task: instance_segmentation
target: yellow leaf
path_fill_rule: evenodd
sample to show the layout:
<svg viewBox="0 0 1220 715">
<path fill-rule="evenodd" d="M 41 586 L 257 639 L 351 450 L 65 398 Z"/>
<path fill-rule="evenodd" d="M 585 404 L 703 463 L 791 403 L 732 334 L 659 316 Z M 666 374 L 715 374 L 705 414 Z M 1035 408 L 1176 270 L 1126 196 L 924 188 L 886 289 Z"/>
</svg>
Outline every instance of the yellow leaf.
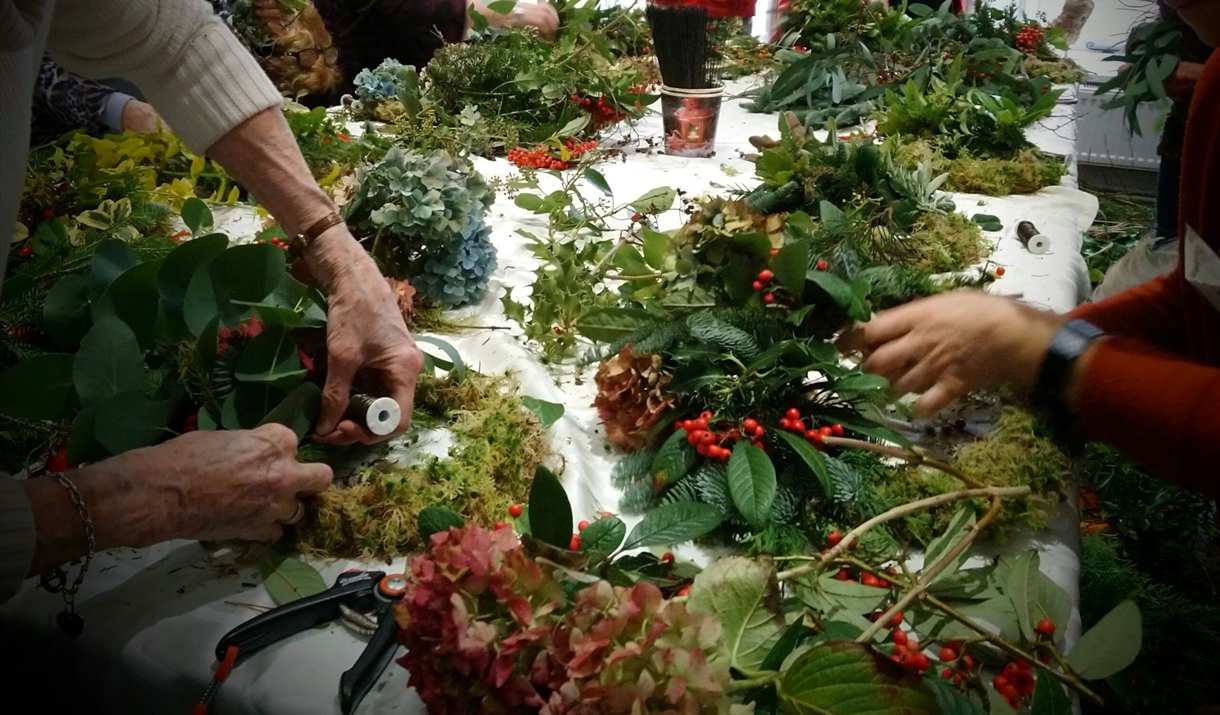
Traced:
<svg viewBox="0 0 1220 715">
<path fill-rule="evenodd" d="M 192 160 L 189 173 L 191 177 L 194 178 L 200 175 L 203 171 L 206 165 L 206 159 L 203 157 L 196 157 Z"/>
</svg>

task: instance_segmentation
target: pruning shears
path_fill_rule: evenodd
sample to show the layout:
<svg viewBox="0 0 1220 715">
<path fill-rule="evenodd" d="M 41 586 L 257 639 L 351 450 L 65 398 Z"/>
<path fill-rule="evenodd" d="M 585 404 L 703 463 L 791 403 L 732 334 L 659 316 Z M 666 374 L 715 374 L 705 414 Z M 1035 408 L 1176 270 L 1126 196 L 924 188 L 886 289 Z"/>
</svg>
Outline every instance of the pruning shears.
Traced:
<svg viewBox="0 0 1220 715">
<path fill-rule="evenodd" d="M 234 628 L 221 638 L 216 647 L 216 655 L 221 664 L 201 703 L 205 709 L 220 682 L 224 680 L 239 655 L 244 658 L 267 646 L 294 634 L 351 614 L 368 613 L 367 622 L 372 626 L 372 616 L 376 618 L 368 644 L 354 665 L 341 675 L 339 687 L 341 712 L 347 715 L 353 712 L 378 679 L 391 659 L 396 648 L 398 627 L 392 612 L 394 604 L 401 599 L 407 585 L 406 576 L 378 571 L 351 570 L 340 574 L 331 588 L 322 593 L 285 604 L 261 614 Z"/>
</svg>

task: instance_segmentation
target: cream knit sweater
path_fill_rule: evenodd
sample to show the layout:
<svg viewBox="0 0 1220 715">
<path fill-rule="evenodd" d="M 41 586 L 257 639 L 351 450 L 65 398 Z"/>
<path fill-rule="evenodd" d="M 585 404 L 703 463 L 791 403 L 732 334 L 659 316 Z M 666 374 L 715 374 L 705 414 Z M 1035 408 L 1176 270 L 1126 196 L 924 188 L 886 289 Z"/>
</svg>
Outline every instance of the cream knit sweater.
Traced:
<svg viewBox="0 0 1220 715">
<path fill-rule="evenodd" d="M 202 0 L 0 0 L 0 283 L 1 287 L 22 190 L 28 151 L 33 86 L 44 49 L 67 69 L 90 78 L 121 77 L 133 82 L 192 151 L 201 154 L 233 128 L 260 111 L 280 104 L 280 95 L 252 57 Z M 0 603 L 15 592 L 29 567 L 34 547 L 34 520 L 21 489 L 9 477 L 0 475 Z"/>
</svg>

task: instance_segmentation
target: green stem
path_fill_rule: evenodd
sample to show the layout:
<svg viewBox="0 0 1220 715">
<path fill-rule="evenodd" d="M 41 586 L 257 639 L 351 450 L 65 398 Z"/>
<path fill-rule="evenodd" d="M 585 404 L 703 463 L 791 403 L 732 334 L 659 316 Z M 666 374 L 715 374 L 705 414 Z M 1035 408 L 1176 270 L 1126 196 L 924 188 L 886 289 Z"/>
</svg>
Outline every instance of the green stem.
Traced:
<svg viewBox="0 0 1220 715">
<path fill-rule="evenodd" d="M 726 693 L 734 693 L 775 684 L 778 679 L 778 674 L 770 674 L 762 676 L 741 680 L 735 680 L 730 682 L 726 687 Z"/>
</svg>

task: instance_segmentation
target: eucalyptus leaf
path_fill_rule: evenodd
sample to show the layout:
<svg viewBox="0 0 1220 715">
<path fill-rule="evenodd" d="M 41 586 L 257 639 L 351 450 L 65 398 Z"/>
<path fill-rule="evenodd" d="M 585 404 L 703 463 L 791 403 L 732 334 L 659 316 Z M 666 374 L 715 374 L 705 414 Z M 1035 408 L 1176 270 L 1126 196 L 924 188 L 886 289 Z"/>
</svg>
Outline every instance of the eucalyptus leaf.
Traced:
<svg viewBox="0 0 1220 715">
<path fill-rule="evenodd" d="M 198 198 L 192 197 L 184 201 L 181 211 L 181 218 L 193 235 L 199 236 L 201 232 L 212 227 L 214 221 L 210 210 L 204 202 Z"/>
<path fill-rule="evenodd" d="M 123 240 L 110 239 L 99 242 L 95 247 L 90 267 L 89 286 L 89 298 L 92 305 L 96 306 L 106 288 L 121 274 L 140 263 L 140 261 Z"/>
<path fill-rule="evenodd" d="M 287 329 L 280 325 L 265 326 L 263 331 L 242 348 L 233 364 L 234 377 L 239 381 L 268 383 L 287 391 L 295 387 L 306 374 L 300 360 L 298 347 Z"/>
<path fill-rule="evenodd" d="M 73 376 L 74 356 L 69 354 L 49 353 L 24 360 L 0 375 L 0 413 L 13 418 L 44 421 L 56 421 L 69 416 L 74 397 L 74 380 Z"/>
<path fill-rule="evenodd" d="M 93 312 L 95 321 L 105 316 L 113 316 L 123 321 L 134 333 L 142 350 L 149 350 L 154 346 L 159 314 L 159 293 L 157 285 L 157 275 L 161 265 L 161 260 L 142 263 L 129 269 L 119 276 L 109 285 L 95 305 Z"/>
<path fill-rule="evenodd" d="M 97 404 L 94 433 L 97 442 L 114 456 L 131 450 L 153 445 L 170 436 L 169 425 L 172 408 L 171 401 L 151 401 L 140 391 L 117 394 Z"/>
<path fill-rule="evenodd" d="M 280 403 L 263 417 L 260 424 L 276 423 L 285 425 L 294 431 L 299 441 L 303 440 L 314 427 L 322 402 L 322 389 L 310 382 L 303 382 L 295 387 Z"/>
<path fill-rule="evenodd" d="M 1090 680 L 1104 679 L 1122 671 L 1134 661 L 1142 648 L 1142 617 L 1138 607 L 1132 600 L 1122 602 L 1085 633 L 1081 637 L 1067 657 L 1067 662 L 1080 677 Z"/>
<path fill-rule="evenodd" d="M 43 330 L 61 347 L 69 349 L 75 348 L 89 329 L 91 322 L 91 309 L 89 299 L 89 282 L 84 276 L 73 274 L 64 277 L 57 282 L 47 294 L 43 307 Z M 9 287 L 9 282 L 5 282 L 5 289 Z"/>
<path fill-rule="evenodd" d="M 146 380 L 146 370 L 143 360 L 143 353 L 133 332 L 122 320 L 113 316 L 105 316 L 97 320 L 82 340 L 80 349 L 76 355 L 72 370 L 76 392 L 83 406 L 98 404 L 118 394 L 129 392 L 143 392 Z"/>
<path fill-rule="evenodd" d="M 450 369 L 451 374 L 456 381 L 460 382 L 464 380 L 466 375 L 466 368 L 460 354 L 452 344 L 446 341 L 430 336 L 416 335 L 415 339 L 417 343 L 423 343 L 433 345 L 440 348 L 450 358 L 452 367 Z"/>
<path fill-rule="evenodd" d="M 717 616 L 723 629 L 721 638 L 723 646 L 718 652 L 728 658 L 730 666 L 744 673 L 757 672 L 786 629 L 780 593 L 775 571 L 770 561 L 735 556 L 718 559 L 694 578 L 686 605 L 690 610 Z"/>
</svg>

